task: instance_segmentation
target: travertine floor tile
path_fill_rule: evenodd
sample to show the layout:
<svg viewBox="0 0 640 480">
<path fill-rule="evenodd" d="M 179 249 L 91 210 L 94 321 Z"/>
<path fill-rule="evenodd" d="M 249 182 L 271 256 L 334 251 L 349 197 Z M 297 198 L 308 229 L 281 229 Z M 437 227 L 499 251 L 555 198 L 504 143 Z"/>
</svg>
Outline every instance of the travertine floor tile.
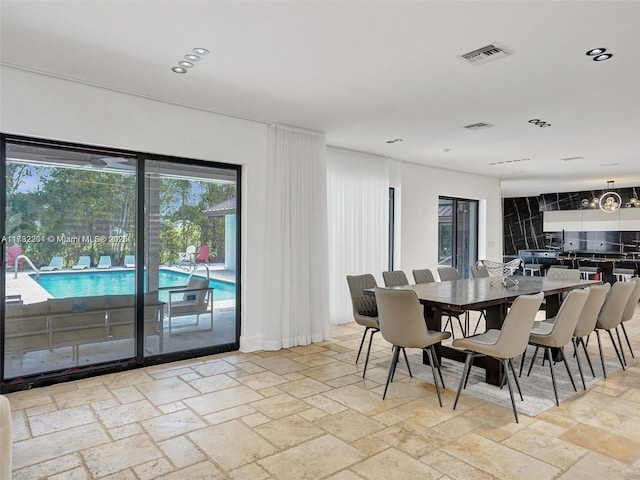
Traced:
<svg viewBox="0 0 640 480">
<path fill-rule="evenodd" d="M 330 435 L 325 435 L 271 456 L 257 462 L 276 478 L 280 480 L 316 480 L 341 470 L 363 459 L 365 455 L 348 444 Z"/>
<path fill-rule="evenodd" d="M 419 363 L 419 356 L 411 356 L 414 378 L 409 377 L 402 362 L 384 401 L 382 397 L 390 355 L 389 345 L 377 335 L 366 378 L 362 378 L 363 360 L 354 365 L 363 329 L 353 323 L 335 327 L 333 340 L 286 350 L 246 354 L 234 352 L 101 376 L 6 395 L 12 405 L 14 466 L 13 480 L 62 479 L 137 480 L 307 480 L 376 480 L 390 478 L 434 478 L 440 480 L 547 479 L 578 480 L 601 478 L 640 480 L 640 360 L 630 359 L 627 370 L 616 372 L 534 418 L 520 414 L 520 423 L 515 423 L 511 409 L 463 394 L 455 412 L 452 408 L 456 384 L 442 391 L 444 408 L 439 408 L 429 369 Z M 640 352 L 640 328 L 631 327 L 633 344 Z M 606 356 L 615 360 L 612 348 L 605 343 Z M 640 308 L 633 322 L 640 324 Z M 597 346 L 589 346 L 597 360 Z"/>
<path fill-rule="evenodd" d="M 633 464 L 640 456 L 640 442 L 616 435 L 588 425 L 578 424 L 565 432 L 560 437 L 561 439 L 587 449 L 607 456 L 628 464 Z"/>
</svg>

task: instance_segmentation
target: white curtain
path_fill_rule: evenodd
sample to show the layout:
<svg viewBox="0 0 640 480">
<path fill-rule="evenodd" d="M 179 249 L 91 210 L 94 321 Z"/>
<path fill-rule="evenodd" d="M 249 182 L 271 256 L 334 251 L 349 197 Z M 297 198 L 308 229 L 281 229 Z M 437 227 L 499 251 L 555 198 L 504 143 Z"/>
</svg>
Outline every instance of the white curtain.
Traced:
<svg viewBox="0 0 640 480">
<path fill-rule="evenodd" d="M 331 324 L 337 324 L 353 321 L 351 301 L 345 276 L 372 273 L 381 285 L 381 272 L 387 270 L 388 262 L 388 218 L 389 160 L 380 157 L 336 148 L 327 148 L 327 181 L 329 236 L 329 291 Z"/>
<path fill-rule="evenodd" d="M 323 341 L 330 339 L 327 250 L 326 171 L 325 142 L 322 135 L 277 125 L 269 127 L 269 152 L 268 156 L 265 251 L 269 253 L 265 259 L 264 346 L 266 351 Z"/>
</svg>

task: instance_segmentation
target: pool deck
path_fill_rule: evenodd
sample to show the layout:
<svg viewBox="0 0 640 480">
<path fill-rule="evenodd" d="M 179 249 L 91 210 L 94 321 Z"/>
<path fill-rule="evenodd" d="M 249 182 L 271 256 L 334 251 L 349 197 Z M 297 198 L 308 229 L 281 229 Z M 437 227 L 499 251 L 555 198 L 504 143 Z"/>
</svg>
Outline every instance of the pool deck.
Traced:
<svg viewBox="0 0 640 480">
<path fill-rule="evenodd" d="M 19 271 L 16 277 L 15 272 L 7 272 L 6 276 L 5 291 L 6 296 L 19 295 L 24 304 L 28 304 L 40 302 L 54 297 L 37 282 L 29 276 L 35 273 L 30 270 L 27 271 Z M 212 279 L 235 283 L 236 273 L 234 270 L 225 269 L 223 264 L 209 265 L 210 275 Z M 133 270 L 129 268 L 119 267 L 112 267 L 109 269 L 99 269 L 94 267 L 87 269 L 81 270 L 66 268 L 50 272 L 40 272 L 40 276 L 49 275 L 55 275 L 61 273 L 73 273 L 100 272 L 122 270 Z M 183 273 L 191 273 L 192 269 L 178 266 L 168 265 L 161 265 L 161 268 Z M 217 306 L 230 306 L 227 301 L 215 302 Z"/>
</svg>

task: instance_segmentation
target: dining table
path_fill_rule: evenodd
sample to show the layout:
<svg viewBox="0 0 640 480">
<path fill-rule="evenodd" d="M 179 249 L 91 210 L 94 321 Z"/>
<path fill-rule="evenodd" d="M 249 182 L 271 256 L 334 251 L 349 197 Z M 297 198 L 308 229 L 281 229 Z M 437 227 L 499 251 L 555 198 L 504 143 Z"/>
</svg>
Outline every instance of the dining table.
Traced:
<svg viewBox="0 0 640 480">
<path fill-rule="evenodd" d="M 446 317 L 451 313 L 463 314 L 467 311 L 484 311 L 486 320 L 486 329 L 500 329 L 508 311 L 508 307 L 516 297 L 543 292 L 545 297 L 545 318 L 554 318 L 560 307 L 563 293 L 578 288 L 583 288 L 602 282 L 598 280 L 579 280 L 551 279 L 540 277 L 514 275 L 503 279 L 496 277 L 482 277 L 408 285 L 389 288 L 414 291 L 424 308 L 424 317 L 428 330 L 442 331 L 442 315 Z M 484 368 L 486 372 L 485 381 L 490 384 L 501 386 L 503 375 L 501 362 L 490 357 L 477 356 L 474 360 L 474 366 Z M 446 358 L 464 362 L 466 357 L 466 351 L 441 343 L 435 346 L 438 359 Z M 428 364 L 428 355 L 423 351 L 423 363 Z M 374 289 L 367 289 L 364 294 L 375 295 Z"/>
</svg>

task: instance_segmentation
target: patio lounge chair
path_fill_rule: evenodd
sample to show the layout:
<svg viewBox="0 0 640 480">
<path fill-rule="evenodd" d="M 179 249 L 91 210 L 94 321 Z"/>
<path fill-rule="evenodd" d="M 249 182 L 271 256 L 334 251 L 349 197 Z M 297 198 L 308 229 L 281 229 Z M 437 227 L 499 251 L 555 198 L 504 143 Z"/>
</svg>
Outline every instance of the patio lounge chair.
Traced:
<svg viewBox="0 0 640 480">
<path fill-rule="evenodd" d="M 124 259 L 124 267 L 127 268 L 135 268 L 135 259 L 134 255 L 126 255 Z"/>
<path fill-rule="evenodd" d="M 203 263 L 208 265 L 209 263 L 209 246 L 205 244 L 200 246 L 198 254 L 195 259 L 196 264 L 197 263 Z"/>
<path fill-rule="evenodd" d="M 100 257 L 97 267 L 99 269 L 106 269 L 111 268 L 112 264 L 111 261 L 111 257 L 108 255 L 104 255 Z"/>
<path fill-rule="evenodd" d="M 77 264 L 72 266 L 73 271 L 74 270 L 79 270 L 86 269 L 90 268 L 90 256 L 80 256 L 78 261 Z"/>
<path fill-rule="evenodd" d="M 58 256 L 54 256 L 51 260 L 49 264 L 49 265 L 41 267 L 40 270 L 43 271 L 52 271 L 59 270 L 62 268 L 63 264 L 63 258 Z"/>
<path fill-rule="evenodd" d="M 195 322 L 191 322 L 187 324 L 178 325 L 181 334 L 185 330 L 179 327 L 194 326 L 199 326 L 200 319 L 200 315 L 205 314 L 209 314 L 210 318 L 210 323 L 207 329 L 202 331 L 211 331 L 213 326 L 213 287 L 209 287 L 209 279 L 200 277 L 191 276 L 186 286 L 178 287 L 169 287 L 168 294 L 168 301 L 165 305 L 165 314 L 168 318 L 169 334 L 173 336 L 172 329 L 176 327 L 172 324 L 176 317 L 195 316 Z"/>
<path fill-rule="evenodd" d="M 15 267 L 15 262 L 18 256 L 22 254 L 22 248 L 18 245 L 11 245 L 6 250 L 6 264 L 5 262 L 7 268 Z M 18 268 L 22 268 L 24 261 L 23 257 L 19 262 Z"/>
<path fill-rule="evenodd" d="M 178 265 L 182 267 L 195 266 L 195 254 L 196 248 L 193 244 L 187 247 L 185 252 L 179 253 L 179 258 Z"/>
</svg>

